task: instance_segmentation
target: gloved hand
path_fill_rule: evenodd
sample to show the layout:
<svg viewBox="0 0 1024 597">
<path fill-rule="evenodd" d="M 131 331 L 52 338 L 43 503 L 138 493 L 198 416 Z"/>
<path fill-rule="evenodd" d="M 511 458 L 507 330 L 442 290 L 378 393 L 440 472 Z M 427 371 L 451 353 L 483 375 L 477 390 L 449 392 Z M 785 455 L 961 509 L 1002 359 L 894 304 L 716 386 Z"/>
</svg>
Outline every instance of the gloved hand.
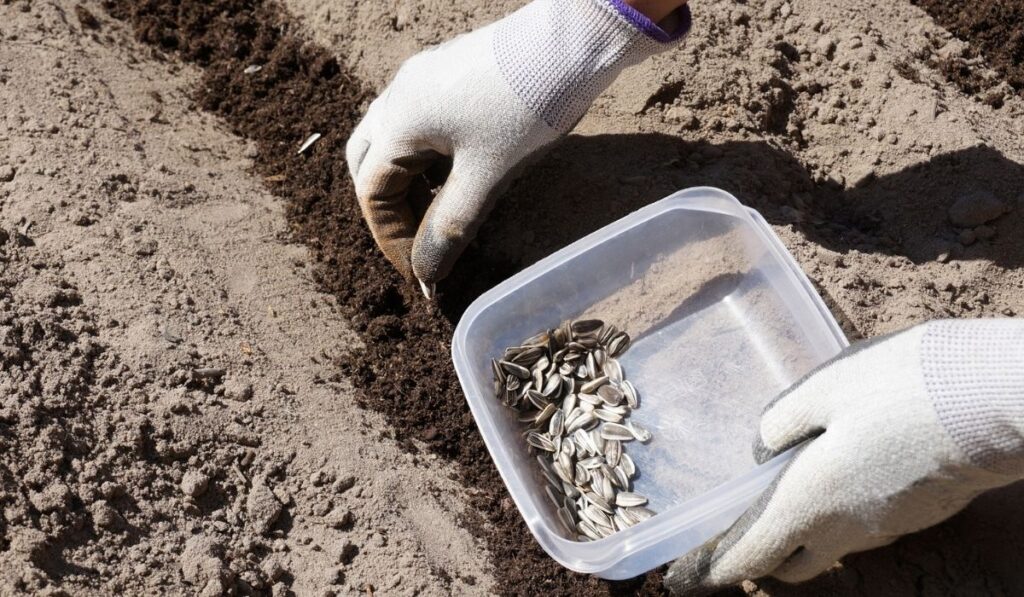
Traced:
<svg viewBox="0 0 1024 597">
<path fill-rule="evenodd" d="M 415 275 L 428 295 L 433 283 L 446 276 L 458 256 L 473 237 L 517 164 L 572 129 L 599 93 L 625 68 L 667 47 L 689 30 L 689 13 L 685 6 L 661 22 L 674 33 L 667 33 L 621 0 L 536 0 L 506 18 L 414 56 L 404 63 L 391 83 L 372 104 L 348 141 L 346 155 L 364 218 L 386 257 L 409 279 Z M 408 201 L 409 186 L 441 156 L 452 157 L 452 172 L 419 224 Z"/>
<path fill-rule="evenodd" d="M 724 535 L 672 564 L 664 583 L 677 595 L 699 595 L 724 586 L 768 575 L 787 582 L 799 582 L 819 575 L 845 554 L 873 549 L 949 518 L 982 492 L 1024 478 L 1024 320 L 938 321 L 853 347 L 805 378 L 767 407 L 761 420 L 754 453 L 760 463 L 808 439 L 770 488 Z"/>
</svg>

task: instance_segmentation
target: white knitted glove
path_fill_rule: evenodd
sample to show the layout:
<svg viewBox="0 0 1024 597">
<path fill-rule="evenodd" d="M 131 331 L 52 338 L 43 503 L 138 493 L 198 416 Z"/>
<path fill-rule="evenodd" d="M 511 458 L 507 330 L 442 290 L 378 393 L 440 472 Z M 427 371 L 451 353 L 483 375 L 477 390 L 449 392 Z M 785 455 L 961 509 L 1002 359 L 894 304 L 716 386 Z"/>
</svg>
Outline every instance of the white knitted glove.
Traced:
<svg viewBox="0 0 1024 597">
<path fill-rule="evenodd" d="M 574 127 L 600 92 L 625 68 L 666 47 L 689 30 L 689 13 L 685 6 L 662 23 L 674 31 L 671 36 L 620 0 L 536 0 L 501 20 L 414 56 L 404 63 L 392 82 L 372 104 L 348 142 L 346 156 L 364 217 L 384 254 L 407 278 L 418 277 L 426 293 L 433 283 L 444 277 L 490 211 L 495 195 L 511 177 L 512 168 Z M 411 184 L 441 156 L 452 157 L 452 171 L 419 225 L 407 198 Z"/>
<path fill-rule="evenodd" d="M 854 347 L 816 371 L 771 403 L 763 414 L 754 453 L 760 463 L 808 439 L 770 488 L 725 534 L 671 565 L 664 584 L 676 594 L 693 595 L 767 575 L 792 583 L 816 576 L 846 554 L 878 547 L 949 518 L 982 492 L 1024 478 L 1024 320 L 937 321 Z"/>
</svg>

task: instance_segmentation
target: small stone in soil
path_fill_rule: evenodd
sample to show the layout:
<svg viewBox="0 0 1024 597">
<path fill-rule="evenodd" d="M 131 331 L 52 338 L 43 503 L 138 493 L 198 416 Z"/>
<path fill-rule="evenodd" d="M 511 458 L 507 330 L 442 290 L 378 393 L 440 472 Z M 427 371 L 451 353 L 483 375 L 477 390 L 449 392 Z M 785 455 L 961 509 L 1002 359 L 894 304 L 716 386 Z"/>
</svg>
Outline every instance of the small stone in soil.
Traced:
<svg viewBox="0 0 1024 597">
<path fill-rule="evenodd" d="M 1005 204 L 992 194 L 981 190 L 967 193 L 956 200 L 948 211 L 950 222 L 956 226 L 966 228 L 973 228 L 993 220 L 1004 214 L 1006 209 Z"/>
<path fill-rule="evenodd" d="M 246 510 L 248 519 L 258 532 L 265 535 L 269 532 L 283 511 L 283 506 L 273 492 L 267 485 L 265 478 L 254 479 L 247 501 Z"/>
<path fill-rule="evenodd" d="M 198 497 L 202 495 L 207 491 L 209 482 L 209 477 L 204 473 L 197 471 L 187 471 L 182 478 L 181 487 L 182 491 L 187 495 L 191 497 Z"/>
</svg>

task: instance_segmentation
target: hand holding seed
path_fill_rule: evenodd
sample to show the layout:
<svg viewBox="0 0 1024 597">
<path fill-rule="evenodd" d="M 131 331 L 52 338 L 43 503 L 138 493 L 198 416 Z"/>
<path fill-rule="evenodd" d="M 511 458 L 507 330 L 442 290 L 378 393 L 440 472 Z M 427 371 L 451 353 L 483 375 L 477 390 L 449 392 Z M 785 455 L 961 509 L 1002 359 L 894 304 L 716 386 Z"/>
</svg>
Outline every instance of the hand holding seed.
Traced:
<svg viewBox="0 0 1024 597">
<path fill-rule="evenodd" d="M 582 2 L 533 2 L 499 21 L 456 38 L 408 59 L 353 132 L 346 149 L 346 157 L 364 219 L 383 253 L 409 281 L 418 280 L 425 295 L 433 295 L 433 285 L 446 276 L 490 212 L 498 195 L 523 164 L 574 127 L 593 101 L 621 70 L 655 53 L 675 46 L 675 41 L 689 30 L 689 12 L 685 8 L 674 11 L 671 32 L 663 31 L 631 9 L 627 19 L 615 7 Z M 411 198 L 415 186 L 427 187 L 422 175 L 436 163 L 450 158 L 452 171 L 420 219 Z M 680 0 L 652 0 L 643 4 L 660 18 L 679 5 Z"/>
</svg>

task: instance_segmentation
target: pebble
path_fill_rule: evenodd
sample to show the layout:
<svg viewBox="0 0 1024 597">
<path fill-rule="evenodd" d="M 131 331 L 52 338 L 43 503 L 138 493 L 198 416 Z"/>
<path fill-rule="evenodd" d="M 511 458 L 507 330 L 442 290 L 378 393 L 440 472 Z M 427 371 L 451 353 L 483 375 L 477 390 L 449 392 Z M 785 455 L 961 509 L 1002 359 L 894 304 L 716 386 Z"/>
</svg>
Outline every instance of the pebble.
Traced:
<svg viewBox="0 0 1024 597">
<path fill-rule="evenodd" d="M 207 491 L 209 483 L 209 476 L 199 471 L 189 471 L 184 474 L 180 485 L 183 492 L 190 497 L 198 497 L 202 495 Z"/>
<path fill-rule="evenodd" d="M 1003 202 L 987 191 L 973 191 L 962 196 L 955 201 L 948 211 L 950 222 L 956 226 L 966 228 L 973 228 L 994 220 L 1005 212 L 1006 207 Z"/>
<path fill-rule="evenodd" d="M 286 572 L 286 570 L 278 557 L 268 557 L 261 565 L 261 569 L 271 583 L 278 581 Z"/>
<path fill-rule="evenodd" d="M 283 510 L 283 506 L 273 492 L 267 485 L 265 478 L 258 478 L 253 481 L 252 488 L 247 499 L 246 508 L 247 518 L 257 531 L 263 534 L 268 534 L 280 516 Z"/>
<path fill-rule="evenodd" d="M 341 477 L 332 484 L 332 490 L 336 493 L 343 493 L 356 485 L 356 477 L 352 475 L 347 475 Z"/>
<path fill-rule="evenodd" d="M 253 394 L 253 387 L 251 383 L 234 378 L 230 378 L 224 383 L 225 397 L 228 399 L 238 401 L 246 401 L 252 398 Z"/>
<path fill-rule="evenodd" d="M 688 108 L 677 106 L 668 110 L 665 114 L 666 120 L 679 124 L 682 129 L 691 130 L 697 127 L 699 123 L 693 111 Z"/>
<path fill-rule="evenodd" d="M 977 239 L 977 235 L 974 231 L 970 229 L 962 230 L 959 236 L 959 242 L 965 246 L 969 246 L 975 243 Z"/>
<path fill-rule="evenodd" d="M 344 530 L 351 527 L 354 522 L 354 515 L 348 508 L 339 507 L 328 513 L 325 518 L 326 522 L 334 529 Z"/>
<path fill-rule="evenodd" d="M 13 166 L 8 165 L 0 166 L 0 182 L 10 182 L 14 179 L 16 172 Z"/>
<path fill-rule="evenodd" d="M 116 526 L 120 520 L 120 514 L 104 500 L 98 500 L 91 505 L 90 509 L 93 520 L 97 526 L 104 528 L 111 528 Z"/>
<path fill-rule="evenodd" d="M 50 485 L 39 492 L 30 492 L 29 500 L 36 509 L 43 513 L 64 510 L 71 499 L 71 493 L 69 488 L 62 483 L 57 482 Z"/>
<path fill-rule="evenodd" d="M 836 43 L 835 39 L 827 35 L 819 38 L 817 42 L 815 43 L 814 48 L 818 53 L 825 57 L 830 59 L 833 57 L 836 47 Z"/>
</svg>

